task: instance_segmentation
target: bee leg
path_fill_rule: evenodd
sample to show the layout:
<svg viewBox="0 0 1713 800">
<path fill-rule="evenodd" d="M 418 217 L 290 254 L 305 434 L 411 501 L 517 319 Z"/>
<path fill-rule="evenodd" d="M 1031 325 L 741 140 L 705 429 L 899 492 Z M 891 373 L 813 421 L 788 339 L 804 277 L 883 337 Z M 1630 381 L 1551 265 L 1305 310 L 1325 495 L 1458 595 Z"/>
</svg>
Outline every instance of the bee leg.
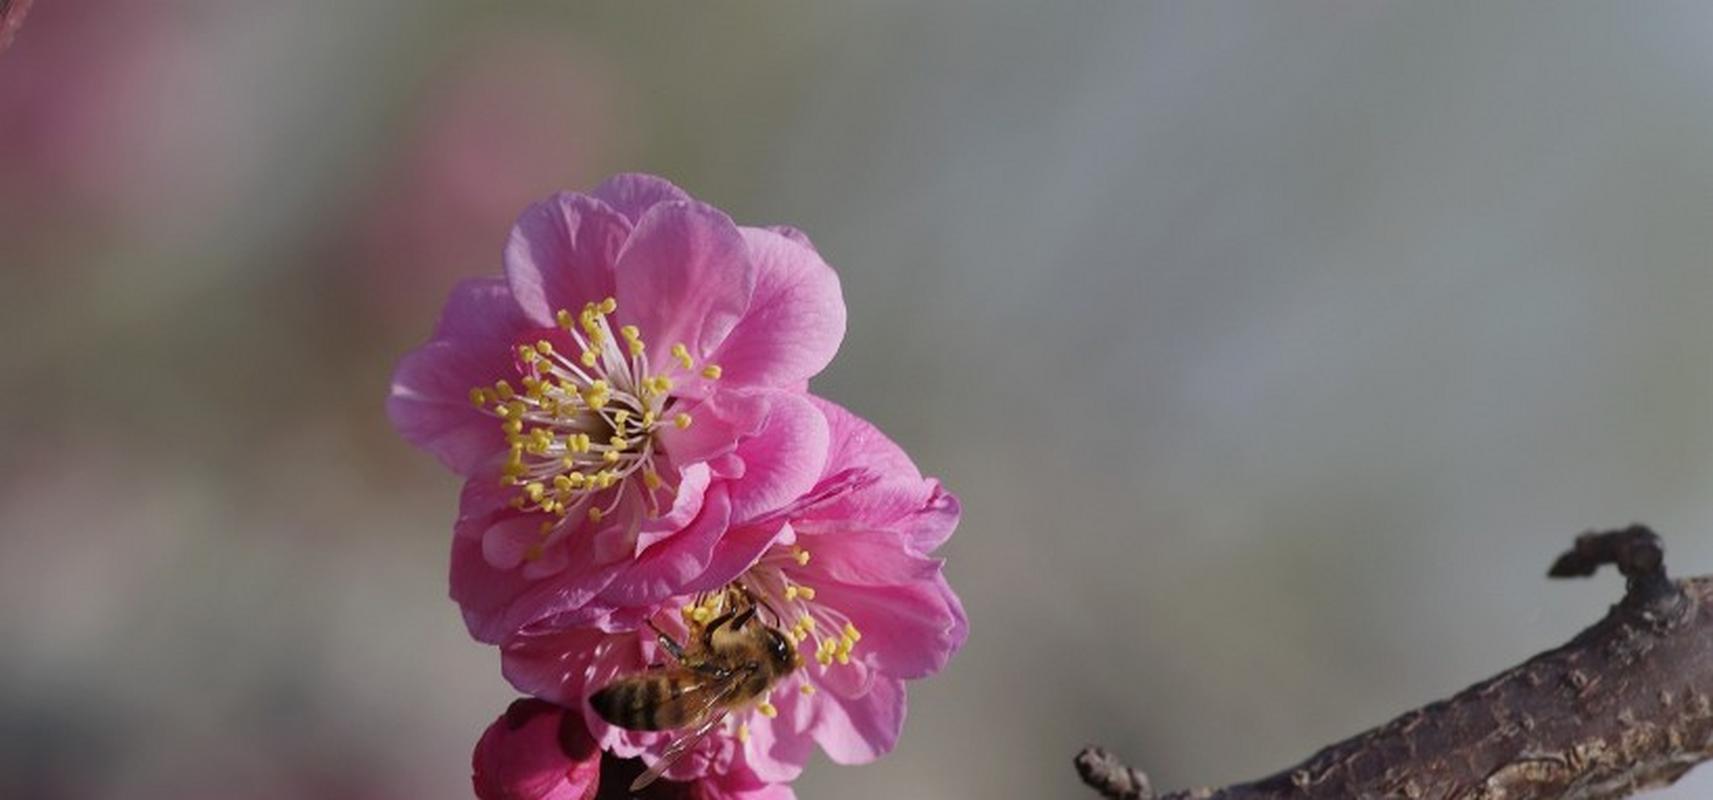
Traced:
<svg viewBox="0 0 1713 800">
<path fill-rule="evenodd" d="M 702 633 L 702 641 L 705 646 L 711 646 L 714 633 L 721 627 L 725 625 L 731 621 L 734 615 L 732 612 L 728 612 L 712 619 L 705 628 Z"/>
<path fill-rule="evenodd" d="M 738 614 L 731 620 L 730 624 L 731 630 L 740 630 L 756 615 L 756 610 L 753 606 Z"/>
<path fill-rule="evenodd" d="M 646 624 L 656 635 L 658 643 L 671 656 L 674 661 L 680 662 L 684 661 L 684 654 L 683 647 L 655 624 L 652 620 L 647 620 Z"/>
</svg>

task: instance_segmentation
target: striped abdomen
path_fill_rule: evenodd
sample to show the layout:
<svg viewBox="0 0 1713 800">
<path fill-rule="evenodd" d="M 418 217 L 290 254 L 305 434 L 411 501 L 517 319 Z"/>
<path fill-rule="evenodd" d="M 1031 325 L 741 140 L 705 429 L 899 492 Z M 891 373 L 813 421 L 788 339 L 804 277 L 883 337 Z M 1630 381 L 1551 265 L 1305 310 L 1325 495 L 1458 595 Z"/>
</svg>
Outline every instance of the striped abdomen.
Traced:
<svg viewBox="0 0 1713 800">
<path fill-rule="evenodd" d="M 610 724 L 630 730 L 647 731 L 669 730 L 688 727 L 700 721 L 697 717 L 707 710 L 706 680 L 697 675 L 665 672 L 621 678 L 598 691 L 589 698 L 591 705 L 600 717 Z"/>
</svg>

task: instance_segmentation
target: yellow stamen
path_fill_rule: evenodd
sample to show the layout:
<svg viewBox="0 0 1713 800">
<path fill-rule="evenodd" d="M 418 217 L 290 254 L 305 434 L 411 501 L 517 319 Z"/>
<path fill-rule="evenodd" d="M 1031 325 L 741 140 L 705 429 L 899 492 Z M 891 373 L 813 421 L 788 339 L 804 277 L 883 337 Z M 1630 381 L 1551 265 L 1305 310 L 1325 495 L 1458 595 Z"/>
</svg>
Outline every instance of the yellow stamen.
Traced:
<svg viewBox="0 0 1713 800">
<path fill-rule="evenodd" d="M 704 378 L 711 380 L 716 380 L 720 378 L 723 372 L 721 366 L 714 364 L 710 364 L 705 366 L 701 373 Z"/>
<path fill-rule="evenodd" d="M 740 743 L 747 743 L 750 737 L 750 732 L 746 723 L 740 723 L 736 729 L 735 736 Z"/>
<path fill-rule="evenodd" d="M 590 521 L 598 523 L 602 520 L 604 513 L 600 507 L 591 506 L 588 510 L 587 515 Z"/>
<path fill-rule="evenodd" d="M 806 696 L 812 696 L 817 692 L 816 687 L 808 683 L 803 683 L 800 687 L 800 693 Z"/>
<path fill-rule="evenodd" d="M 808 551 L 799 546 L 793 546 L 793 558 L 799 566 L 806 566 L 812 557 Z"/>
<path fill-rule="evenodd" d="M 764 717 L 771 719 L 777 717 L 778 711 L 776 707 L 768 701 L 763 700 L 756 706 L 756 710 Z"/>
<path fill-rule="evenodd" d="M 692 425 L 692 416 L 686 412 L 680 412 L 675 416 L 674 423 L 678 429 L 686 429 Z"/>
</svg>

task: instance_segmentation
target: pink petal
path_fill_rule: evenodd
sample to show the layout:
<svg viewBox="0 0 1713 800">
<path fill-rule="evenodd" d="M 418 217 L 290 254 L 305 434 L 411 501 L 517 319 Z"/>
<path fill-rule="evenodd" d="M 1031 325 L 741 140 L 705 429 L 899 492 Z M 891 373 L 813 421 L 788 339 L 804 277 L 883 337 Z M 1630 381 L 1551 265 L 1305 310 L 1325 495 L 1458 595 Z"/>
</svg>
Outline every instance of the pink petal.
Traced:
<svg viewBox="0 0 1713 800">
<path fill-rule="evenodd" d="M 775 232 L 756 228 L 740 229 L 756 269 L 755 288 L 744 316 L 709 359 L 722 367 L 721 382 L 786 388 L 817 374 L 833 359 L 845 332 L 846 312 L 837 275 L 813 249 Z"/>
<path fill-rule="evenodd" d="M 828 422 L 831 436 L 830 452 L 824 471 L 823 484 L 853 473 L 866 476 L 848 491 L 831 493 L 827 499 L 809 505 L 793 519 L 796 526 L 805 532 L 821 532 L 852 528 L 883 528 L 903 534 L 918 552 L 930 552 L 944 542 L 955 529 L 961 510 L 956 498 L 933 479 L 924 479 L 903 450 L 870 423 L 834 403 L 811 395 L 810 400 L 821 410 Z"/>
<path fill-rule="evenodd" d="M 793 535 L 788 525 L 776 520 L 770 523 L 736 528 L 721 538 L 703 572 L 692 581 L 683 586 L 681 593 L 690 594 L 715 590 L 733 581 L 760 558 L 774 543 L 788 540 Z"/>
<path fill-rule="evenodd" d="M 818 251 L 806 233 L 796 227 L 788 225 L 771 225 L 764 228 L 769 231 L 782 236 L 804 247 Z"/>
<path fill-rule="evenodd" d="M 735 450 L 740 439 L 755 435 L 767 420 L 772 407 L 772 394 L 762 391 L 720 391 L 701 402 L 688 407 L 687 413 L 691 416 L 692 424 L 687 428 L 664 426 L 658 435 L 662 449 L 670 456 L 673 463 L 685 465 L 714 460 Z"/>
<path fill-rule="evenodd" d="M 651 365 L 670 365 L 673 344 L 682 342 L 696 355 L 712 352 L 736 325 L 750 302 L 757 271 L 748 256 L 741 233 L 725 214 L 705 204 L 679 201 L 656 204 L 644 213 L 618 257 L 616 273 L 617 318 L 639 327 Z"/>
<path fill-rule="evenodd" d="M 893 528 L 910 540 L 918 552 L 931 552 L 939 548 L 954 532 L 961 517 L 961 504 L 957 497 L 945 489 L 937 480 L 927 479 L 931 486 L 931 494 L 921 507 L 912 513 Z"/>
<path fill-rule="evenodd" d="M 769 414 L 760 430 L 752 437 L 740 443 L 735 453 L 744 463 L 743 479 L 732 484 L 732 519 L 739 521 L 753 519 L 788 504 L 814 487 L 828 448 L 828 430 L 825 418 L 817 408 L 800 395 L 781 392 L 769 392 Z"/>
<path fill-rule="evenodd" d="M 936 574 L 930 579 L 920 579 L 898 585 L 879 587 L 854 586 L 829 580 L 815 582 L 816 602 L 838 610 L 848 616 L 863 635 L 856 655 L 887 677 L 912 679 L 925 677 L 941 670 L 967 638 L 967 620 L 960 602 L 940 575 Z"/>
<path fill-rule="evenodd" d="M 905 692 L 901 679 L 877 678 L 868 693 L 859 699 L 837 699 L 823 695 L 818 706 L 819 714 L 812 731 L 815 739 L 833 762 L 844 764 L 858 764 L 871 762 L 890 751 L 896 743 L 905 718 Z"/>
<path fill-rule="evenodd" d="M 610 680 L 610 676 L 601 677 L 598 683 L 592 683 L 594 663 L 605 641 L 612 639 L 612 635 L 590 628 L 575 628 L 566 630 L 526 629 L 507 639 L 502 646 L 502 675 L 519 691 L 566 707 L 584 709 L 587 697 Z"/>
<path fill-rule="evenodd" d="M 564 191 L 528 207 L 517 220 L 503 253 L 507 279 L 520 307 L 535 324 L 544 328 L 555 325 L 554 313 L 561 308 L 577 313 L 587 302 L 599 302 L 614 293 L 613 269 L 619 253 L 630 233 L 630 224 L 622 215 L 595 198 Z"/>
<path fill-rule="evenodd" d="M 771 701 L 779 712 L 777 718 L 769 719 L 758 714 L 747 715 L 750 734 L 749 742 L 743 743 L 743 758 L 759 779 L 774 783 L 793 781 L 798 777 L 814 750 L 814 740 L 807 730 L 792 730 L 791 721 L 799 716 L 798 707 L 808 702 L 795 688 L 789 691 L 782 690 L 772 693 Z"/>
<path fill-rule="evenodd" d="M 462 281 L 453 289 L 432 341 L 406 355 L 395 370 L 387 403 L 388 415 L 396 429 L 408 440 L 428 450 L 454 471 L 467 475 L 505 445 L 497 422 L 473 407 L 469 399 L 470 388 L 513 376 L 511 348 L 514 338 L 529 327 L 502 280 L 487 278 Z"/>
<path fill-rule="evenodd" d="M 530 547 L 540 542 L 541 537 L 538 531 L 541 519 L 524 516 L 515 516 L 501 520 L 488 528 L 481 537 L 483 558 L 496 569 L 505 570 L 515 569 L 523 563 L 525 554 Z"/>
<path fill-rule="evenodd" d="M 601 754 L 579 718 L 540 700 L 517 700 L 484 732 L 472 755 L 472 781 L 476 796 L 482 800 L 588 800 L 596 795 L 600 776 Z"/>
<path fill-rule="evenodd" d="M 731 511 L 731 504 L 724 486 L 717 486 L 707 492 L 701 512 L 690 526 L 646 550 L 619 573 L 599 595 L 601 601 L 622 606 L 654 605 L 684 591 L 683 586 L 704 572 L 712 557 L 715 546 L 727 530 Z"/>
<path fill-rule="evenodd" d="M 941 561 L 912 551 L 900 537 L 884 531 L 852 531 L 829 534 L 802 535 L 797 542 L 814 555 L 805 572 L 817 581 L 822 577 L 852 586 L 883 587 L 932 580 L 939 574 Z"/>
<path fill-rule="evenodd" d="M 594 562 L 588 537 L 569 537 L 560 547 L 567 548 L 563 569 L 546 577 L 532 577 L 527 569 L 504 569 L 491 564 L 483 546 L 487 532 L 494 529 L 493 524 L 479 519 L 460 521 L 453 543 L 450 578 L 452 598 L 459 603 L 471 635 L 480 642 L 497 643 L 530 624 L 553 617 L 568 622 L 592 618 L 597 611 L 585 607 L 617 574 L 621 565 L 602 565 Z"/>
<path fill-rule="evenodd" d="M 664 202 L 693 200 L 688 193 L 666 180 L 655 176 L 638 173 L 623 173 L 609 178 L 592 191 L 592 195 L 625 216 L 634 224 L 654 205 Z"/>
</svg>

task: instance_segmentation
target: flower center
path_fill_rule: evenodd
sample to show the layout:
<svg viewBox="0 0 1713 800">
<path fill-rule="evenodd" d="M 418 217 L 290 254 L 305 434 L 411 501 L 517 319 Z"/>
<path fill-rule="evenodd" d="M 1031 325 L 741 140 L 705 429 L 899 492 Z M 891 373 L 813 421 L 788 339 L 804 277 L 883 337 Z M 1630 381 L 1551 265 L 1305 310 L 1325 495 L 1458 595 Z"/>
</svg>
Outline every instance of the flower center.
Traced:
<svg viewBox="0 0 1713 800">
<path fill-rule="evenodd" d="M 470 389 L 470 402 L 498 420 L 510 451 L 501 476 L 502 484 L 519 487 L 510 504 L 519 510 L 544 512 L 553 516 L 541 525 L 544 541 L 576 517 L 598 522 L 618 508 L 633 477 L 640 479 L 644 511 L 651 517 L 660 515 L 674 491 L 655 468 L 662 453 L 655 434 L 667 423 L 686 429 L 694 421 L 689 413 L 676 410 L 679 400 L 672 395 L 674 375 L 694 369 L 694 361 L 683 343 L 674 344 L 668 364 L 652 370 L 639 329 L 628 324 L 614 332 L 607 318 L 618 306 L 611 297 L 586 305 L 577 316 L 561 308 L 555 318 L 574 352 L 564 353 L 546 338 L 516 347 L 520 391 L 505 380 Z M 700 372 L 702 378 L 718 379 L 721 367 L 708 363 Z M 529 558 L 539 557 L 539 549 L 532 549 Z"/>
<path fill-rule="evenodd" d="M 817 598 L 817 591 L 801 579 L 803 570 L 812 558 L 811 553 L 799 545 L 773 547 L 734 583 L 777 618 L 771 621 L 801 647 L 812 642 L 814 659 L 823 671 L 834 666 L 850 664 L 853 651 L 863 636 L 847 615 Z M 726 592 L 717 592 L 683 607 L 682 611 L 687 622 L 705 623 L 719 614 L 725 603 Z M 814 688 L 804 683 L 804 694 L 813 694 Z"/>
</svg>

